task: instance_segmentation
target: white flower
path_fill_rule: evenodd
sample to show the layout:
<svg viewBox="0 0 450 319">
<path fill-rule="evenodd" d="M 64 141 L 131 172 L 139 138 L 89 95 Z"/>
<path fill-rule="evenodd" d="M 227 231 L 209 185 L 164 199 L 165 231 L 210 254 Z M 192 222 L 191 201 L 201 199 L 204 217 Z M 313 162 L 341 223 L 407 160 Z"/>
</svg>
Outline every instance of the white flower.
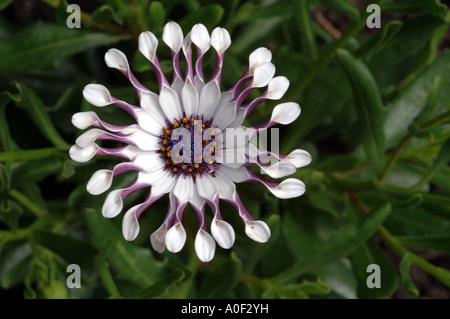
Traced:
<svg viewBox="0 0 450 319">
<path fill-rule="evenodd" d="M 186 241 L 186 232 L 182 223 L 183 212 L 188 204 L 192 206 L 199 220 L 199 228 L 195 240 L 195 251 L 202 262 L 209 262 L 214 256 L 217 243 L 221 248 L 230 249 L 235 242 L 235 233 L 232 226 L 222 219 L 219 207 L 219 199 L 227 201 L 235 207 L 245 226 L 245 233 L 256 242 L 267 242 L 270 237 L 270 229 L 263 221 L 255 220 L 245 208 L 237 193 L 236 184 L 244 182 L 257 183 L 267 188 L 274 196 L 284 199 L 298 197 L 305 192 L 304 182 L 294 178 L 288 178 L 278 183 L 267 180 L 250 170 L 248 166 L 256 166 L 272 178 L 281 178 L 292 174 L 299 168 L 309 164 L 312 158 L 307 151 L 297 149 L 288 154 L 280 154 L 256 147 L 246 139 L 241 139 L 235 144 L 227 133 L 243 132 L 253 137 L 276 124 L 288 125 L 300 115 L 300 106 L 296 103 L 290 102 L 276 105 L 268 122 L 251 127 L 242 126 L 244 119 L 263 101 L 281 99 L 289 87 L 289 80 L 282 76 L 275 77 L 275 65 L 271 62 L 272 54 L 267 48 L 258 48 L 249 56 L 249 66 L 240 79 L 227 91 L 221 92 L 221 77 L 225 52 L 232 43 L 227 29 L 217 28 L 210 34 L 203 24 L 196 24 L 185 38 L 179 24 L 170 21 L 164 28 L 162 40 L 169 47 L 173 61 L 173 77 L 170 81 L 162 71 L 157 54 L 158 40 L 151 32 L 143 32 L 139 38 L 139 50 L 149 61 L 153 67 L 158 81 L 159 92 L 155 93 L 142 85 L 132 73 L 126 56 L 118 49 L 110 49 L 104 57 L 107 65 L 120 71 L 131 83 L 139 97 L 140 105 L 136 106 L 113 97 L 107 88 L 99 84 L 88 84 L 82 92 L 86 100 L 97 107 L 115 105 L 127 112 L 135 119 L 136 124 L 125 126 L 114 125 L 101 120 L 95 112 L 81 112 L 74 115 L 71 122 L 79 129 L 90 129 L 78 137 L 70 152 L 71 159 L 80 162 L 87 162 L 95 156 L 115 156 L 125 160 L 110 170 L 102 169 L 95 172 L 87 184 L 87 191 L 94 195 L 102 194 L 112 186 L 114 177 L 125 172 L 137 171 L 137 179 L 127 187 L 111 191 L 107 196 L 101 212 L 107 218 L 115 217 L 122 211 L 125 198 L 130 194 L 142 188 L 149 188 L 147 199 L 127 211 L 123 216 L 122 231 L 125 240 L 133 240 L 139 235 L 139 216 L 163 195 L 168 194 L 170 203 L 164 222 L 150 237 L 151 246 L 160 253 L 167 249 L 175 253 L 182 249 Z M 204 77 L 202 67 L 204 54 L 211 48 L 216 51 L 216 67 L 209 80 Z M 101 139 L 125 143 L 122 148 L 105 148 L 98 144 Z M 205 206 L 210 207 L 214 214 L 209 235 L 205 221 Z M 258 97 L 245 104 L 244 102 L 253 90 L 265 87 L 265 91 Z M 185 57 L 185 69 L 181 70 L 179 58 Z"/>
</svg>

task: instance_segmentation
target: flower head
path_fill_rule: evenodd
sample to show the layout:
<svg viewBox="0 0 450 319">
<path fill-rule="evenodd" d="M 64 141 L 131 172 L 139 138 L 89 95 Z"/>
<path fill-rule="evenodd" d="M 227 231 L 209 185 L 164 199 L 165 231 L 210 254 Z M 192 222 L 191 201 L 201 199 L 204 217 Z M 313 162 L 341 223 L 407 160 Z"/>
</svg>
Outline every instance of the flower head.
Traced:
<svg viewBox="0 0 450 319">
<path fill-rule="evenodd" d="M 217 244 L 226 249 L 232 248 L 235 238 L 233 227 L 222 218 L 219 206 L 220 198 L 232 204 L 245 224 L 245 233 L 256 242 L 266 242 L 270 236 L 270 229 L 263 221 L 255 220 L 245 208 L 236 190 L 236 183 L 251 182 L 264 186 L 276 197 L 286 199 L 303 195 L 306 186 L 298 179 L 288 178 L 278 183 L 263 178 L 249 168 L 254 165 L 273 178 L 282 178 L 295 172 L 297 168 L 308 165 L 312 159 L 305 150 L 295 150 L 288 154 L 280 154 L 260 148 L 249 142 L 253 137 L 277 124 L 290 124 L 300 115 L 300 106 L 296 103 L 282 103 L 275 107 L 269 120 L 264 123 L 251 127 L 243 127 L 243 122 L 256 106 L 265 101 L 281 99 L 288 88 L 290 82 L 283 76 L 274 77 L 276 68 L 271 62 L 271 52 L 265 48 L 258 48 L 249 56 L 249 66 L 239 80 L 227 91 L 221 92 L 221 77 L 225 53 L 231 42 L 229 31 L 217 27 L 210 35 L 203 24 L 196 24 L 185 38 L 178 24 L 169 21 L 164 27 L 162 39 L 169 48 L 173 59 L 173 75 L 170 83 L 162 70 L 157 55 L 158 39 L 150 32 L 143 32 L 139 37 L 139 50 L 150 62 L 155 72 L 159 88 L 158 94 L 143 86 L 133 74 L 125 54 L 116 49 L 110 49 L 105 56 L 105 62 L 111 68 L 117 69 L 128 79 L 138 95 L 140 105 L 136 106 L 116 98 L 102 85 L 89 83 L 82 92 L 86 100 L 97 107 L 114 105 L 129 113 L 137 123 L 124 127 L 102 121 L 95 112 L 81 112 L 74 115 L 71 122 L 79 129 L 92 128 L 79 136 L 70 152 L 71 159 L 85 163 L 95 156 L 115 156 L 125 160 L 110 170 L 104 169 L 95 172 L 87 184 L 87 191 L 94 195 L 102 194 L 110 188 L 114 177 L 125 172 L 138 171 L 134 182 L 127 187 L 111 191 L 107 196 L 102 208 L 102 215 L 112 219 L 122 211 L 124 199 L 130 194 L 142 188 L 149 188 L 148 195 L 145 201 L 131 208 L 124 214 L 122 226 L 123 236 L 130 241 L 136 238 L 139 232 L 139 216 L 163 195 L 168 194 L 170 202 L 164 222 L 150 237 L 151 244 L 156 251 L 163 252 L 166 248 L 173 253 L 182 249 L 186 240 L 186 232 L 182 223 L 183 212 L 189 203 L 198 217 L 199 228 L 195 240 L 195 250 L 200 260 L 207 262 L 213 258 Z M 209 80 L 204 76 L 202 67 L 204 55 L 211 47 L 216 51 L 216 62 L 215 69 Z M 101 140 L 108 140 L 124 143 L 120 148 L 104 148 L 95 143 Z M 214 214 L 209 235 L 205 219 L 205 209 L 208 204 Z M 246 103 L 249 94 L 257 88 L 266 88 L 260 96 Z M 184 71 L 179 65 L 183 55 L 185 60 Z"/>
</svg>

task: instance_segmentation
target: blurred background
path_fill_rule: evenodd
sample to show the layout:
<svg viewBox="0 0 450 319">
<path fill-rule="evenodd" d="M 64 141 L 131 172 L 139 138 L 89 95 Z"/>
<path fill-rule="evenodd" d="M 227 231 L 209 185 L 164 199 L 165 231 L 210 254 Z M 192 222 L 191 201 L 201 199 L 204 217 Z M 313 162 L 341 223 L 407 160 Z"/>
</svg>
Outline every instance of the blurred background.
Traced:
<svg viewBox="0 0 450 319">
<path fill-rule="evenodd" d="M 0 297 L 8 298 L 345 298 L 450 298 L 450 90 L 449 20 L 448 1 L 438 0 L 371 1 L 345 0 L 163 0 L 107 0 L 85 1 L 35 0 L 0 0 Z M 195 255 L 193 244 L 197 228 L 194 211 L 186 211 L 183 221 L 189 237 L 186 245 L 179 254 L 154 252 L 148 237 L 163 222 L 169 198 L 162 198 L 140 217 L 141 233 L 135 241 L 126 243 L 121 234 L 122 214 L 111 220 L 101 217 L 101 207 L 106 195 L 92 196 L 86 192 L 86 183 L 97 169 L 113 167 L 117 160 L 98 158 L 85 164 L 75 163 L 68 157 L 68 149 L 82 132 L 71 125 L 71 117 L 76 112 L 93 110 L 104 120 L 118 125 L 132 122 L 115 107 L 96 108 L 82 99 L 82 90 L 88 83 L 99 83 L 108 87 L 113 95 L 132 104 L 138 103 L 134 90 L 120 73 L 106 67 L 103 54 L 112 47 L 125 51 L 135 75 L 147 87 L 157 92 L 157 82 L 150 65 L 137 49 L 137 38 L 142 31 L 150 30 L 161 40 L 162 29 L 167 21 L 178 22 L 186 35 L 195 23 L 203 23 L 210 32 L 219 25 L 230 32 L 232 43 L 225 56 L 222 89 L 227 89 L 237 81 L 247 67 L 249 54 L 261 46 L 271 49 L 277 75 L 287 76 L 291 86 L 280 102 L 297 101 L 303 109 L 299 119 L 289 126 L 280 127 L 280 148 L 283 153 L 299 147 L 311 153 L 314 162 L 294 173 L 307 185 L 306 195 L 290 200 L 278 200 L 260 186 L 238 184 L 239 195 L 253 217 L 265 220 L 271 228 L 272 236 L 267 244 L 258 244 L 246 237 L 242 223 L 232 206 L 221 203 L 222 216 L 236 229 L 236 243 L 231 250 L 216 249 L 216 256 L 209 264 L 201 263 Z M 267 119 L 276 103 L 267 102 L 256 109 L 247 122 L 255 124 Z M 79 264 L 81 272 L 81 288 L 68 288 L 66 284 L 69 264 Z M 77 4 L 81 9 L 80 28 L 68 28 L 68 4 Z M 171 58 L 168 48 L 160 41 L 158 56 L 166 75 L 171 75 Z M 373 263 L 380 266 L 381 288 L 368 288 L 367 279 L 372 273 L 366 268 Z M 147 196 L 144 190 L 127 197 L 123 212 Z M 114 179 L 113 189 L 126 185 L 135 178 L 131 172 Z M 211 74 L 215 61 L 214 52 L 208 52 L 205 61 L 206 74 Z M 370 3 L 378 4 L 380 27 L 370 28 L 368 22 L 377 22 L 376 11 L 366 11 Z"/>
</svg>

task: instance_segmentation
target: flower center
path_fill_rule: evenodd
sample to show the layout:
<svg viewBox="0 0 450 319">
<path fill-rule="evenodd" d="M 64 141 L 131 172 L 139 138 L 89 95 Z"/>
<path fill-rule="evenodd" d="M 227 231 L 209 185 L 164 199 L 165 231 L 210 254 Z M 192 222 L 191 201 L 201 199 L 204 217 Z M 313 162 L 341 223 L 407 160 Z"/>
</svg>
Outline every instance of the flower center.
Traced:
<svg viewBox="0 0 450 319">
<path fill-rule="evenodd" d="M 157 152 L 160 152 L 166 163 L 166 169 L 170 169 L 173 173 L 178 175 L 183 174 L 189 174 L 194 177 L 198 174 L 207 173 L 213 176 L 218 166 L 214 158 L 216 145 L 214 128 L 212 128 L 210 122 L 201 120 L 198 116 L 189 118 L 185 117 L 163 128 L 163 134 L 160 135 L 161 139 L 161 149 Z"/>
</svg>

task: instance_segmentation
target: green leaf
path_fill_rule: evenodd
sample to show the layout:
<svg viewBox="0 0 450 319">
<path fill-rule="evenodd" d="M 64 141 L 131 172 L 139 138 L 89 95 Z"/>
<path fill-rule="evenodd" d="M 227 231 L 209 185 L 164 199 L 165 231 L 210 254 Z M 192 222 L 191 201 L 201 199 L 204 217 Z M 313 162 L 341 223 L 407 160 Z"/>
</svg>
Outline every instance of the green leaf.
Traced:
<svg viewBox="0 0 450 319">
<path fill-rule="evenodd" d="M 103 285 L 106 289 L 112 298 L 121 296 L 120 295 L 116 285 L 109 269 L 109 265 L 105 257 L 105 251 L 103 251 L 99 253 L 95 259 L 95 265 Z"/>
<path fill-rule="evenodd" d="M 99 7 L 91 14 L 91 16 L 92 20 L 101 25 L 109 22 L 113 20 L 115 16 L 115 12 L 114 12 L 113 8 L 108 5 L 103 5 Z"/>
<path fill-rule="evenodd" d="M 54 112 L 62 110 L 75 104 L 78 99 L 80 99 L 80 93 L 83 89 L 86 84 L 88 84 L 88 80 L 82 79 L 77 79 L 77 81 L 69 86 L 70 87 L 65 87 L 64 91 L 57 101 L 54 106 L 47 108 L 48 112 Z"/>
<path fill-rule="evenodd" d="M 374 173 L 380 174 L 383 168 L 384 158 L 384 143 L 385 141 L 383 128 L 385 115 L 385 110 L 375 80 L 367 67 L 361 61 L 356 59 L 347 51 L 340 48 L 337 52 L 337 56 L 341 64 L 345 71 L 353 89 L 355 100 L 356 111 L 358 118 L 357 130 L 361 137 L 367 160 Z"/>
<path fill-rule="evenodd" d="M 149 10 L 149 17 L 148 15 L 149 22 L 151 29 L 162 30 L 164 24 L 165 18 L 165 11 L 163 5 L 160 1 L 153 1 L 150 3 Z"/>
<path fill-rule="evenodd" d="M 317 47 L 315 36 L 312 30 L 312 23 L 308 7 L 307 0 L 301 0 L 292 2 L 292 9 L 297 22 L 299 34 L 301 38 L 302 46 L 307 48 L 308 54 L 311 60 L 316 60 L 318 56 Z"/>
<path fill-rule="evenodd" d="M 384 45 L 382 50 L 380 51 L 370 59 L 370 67 L 373 72 L 378 78 L 382 79 L 382 82 L 386 88 L 390 85 L 396 90 L 401 90 L 405 84 L 403 81 L 405 77 L 408 78 L 408 82 L 416 77 L 409 78 L 412 60 L 416 59 L 422 49 L 428 45 L 436 30 L 447 24 L 441 17 L 426 15 L 420 15 L 407 20 L 402 20 L 402 26 L 395 36 L 388 42 Z M 379 66 L 383 66 L 381 69 Z"/>
<path fill-rule="evenodd" d="M 5 110 L 7 104 L 13 101 L 15 102 L 19 102 L 20 98 L 11 94 L 8 92 L 1 92 L 0 95 L 0 151 L 7 151 L 11 150 L 12 141 L 9 130 L 8 122 L 6 121 Z"/>
<path fill-rule="evenodd" d="M 40 181 L 44 178 L 59 171 L 62 167 L 62 160 L 57 158 L 50 158 L 46 159 L 42 159 L 33 161 L 29 161 L 15 168 L 12 172 L 12 176 L 14 183 L 18 184 L 16 183 L 31 181 Z"/>
<path fill-rule="evenodd" d="M 8 5 L 12 3 L 13 0 L 0 0 L 0 10 L 1 10 L 5 9 Z"/>
<path fill-rule="evenodd" d="M 436 174 L 441 171 L 441 169 L 447 166 L 450 161 L 450 138 L 448 138 L 441 146 L 440 152 L 439 153 L 433 164 L 426 173 L 421 179 L 412 189 L 415 191 L 417 191 L 425 184 Z"/>
<path fill-rule="evenodd" d="M 325 7 L 330 10 L 342 13 L 355 19 L 359 18 L 360 14 L 357 8 L 351 3 L 347 0 L 320 0 Z"/>
<path fill-rule="evenodd" d="M 6 118 L 5 109 L 8 103 L 13 102 L 11 101 L 18 102 L 20 98 L 11 94 L 8 92 L 1 92 L 0 95 L 0 152 L 7 152 L 12 150 L 12 146 L 13 142 L 11 137 L 8 123 Z M 7 161 L 3 166 L 3 162 L 0 167 L 0 193 L 5 189 L 10 189 L 11 177 L 10 178 L 11 171 L 11 167 L 12 161 Z"/>
<path fill-rule="evenodd" d="M 154 298 L 160 296 L 166 292 L 169 287 L 181 281 L 185 278 L 186 274 L 183 270 L 177 269 L 164 276 L 158 281 L 154 284 L 139 294 L 136 298 L 141 299 L 147 299 Z"/>
<path fill-rule="evenodd" d="M 450 200 L 448 194 L 438 194 L 424 193 L 426 194 L 422 194 L 425 203 L 427 203 L 438 206 L 439 208 L 444 210 L 450 213 Z"/>
<path fill-rule="evenodd" d="M 121 233 L 111 221 L 103 217 L 101 212 L 87 209 L 85 213 L 86 222 L 90 233 L 92 242 L 95 247 L 99 249 L 103 249 L 108 246 L 108 248 L 105 253 L 106 258 L 111 264 L 116 271 L 126 278 L 141 286 L 146 287 L 151 285 L 160 279 L 160 274 L 164 265 L 163 263 L 155 260 L 152 255 L 149 249 L 142 248 L 125 241 Z"/>
<path fill-rule="evenodd" d="M 330 287 L 319 278 L 317 281 L 313 282 L 311 281 L 303 280 L 301 284 L 295 285 L 299 288 L 298 289 L 309 295 L 325 295 L 330 293 L 331 291 Z"/>
<path fill-rule="evenodd" d="M 57 254 L 69 264 L 78 264 L 82 268 L 93 269 L 96 252 L 90 245 L 77 239 L 72 236 L 58 234 L 47 231 L 35 231 L 36 242 Z"/>
<path fill-rule="evenodd" d="M 450 52 L 445 52 L 435 60 L 433 64 L 428 67 L 413 81 L 408 84 L 398 96 L 392 102 L 387 105 L 387 113 L 384 128 L 386 135 L 386 147 L 391 147 L 396 145 L 406 135 L 409 126 L 417 117 L 428 103 L 430 92 L 433 92 L 433 87 L 436 83 L 436 77 L 442 77 L 442 82 L 439 92 L 437 100 L 439 104 L 434 107 L 433 113 L 437 111 L 445 109 L 450 97 L 449 91 L 445 89 L 450 82 Z"/>
<path fill-rule="evenodd" d="M 219 4 L 213 4 L 202 7 L 198 10 L 188 15 L 179 22 L 179 24 L 183 30 L 190 30 L 194 25 L 200 21 L 205 25 L 207 29 L 211 29 L 219 24 L 222 18 L 224 10 Z"/>
<path fill-rule="evenodd" d="M 409 78 L 416 76 L 422 69 L 431 64 L 440 53 L 440 49 L 442 42 L 445 37 L 447 33 L 448 27 L 448 22 L 434 29 L 431 35 L 430 39 L 427 44 L 417 55 L 414 61 L 411 69 L 411 73 L 409 76 Z"/>
<path fill-rule="evenodd" d="M 331 262 L 347 256 L 353 252 L 369 238 L 384 221 L 391 211 L 391 205 L 388 203 L 372 212 L 359 224 L 353 223 L 346 225 L 337 231 L 321 245 L 321 247 L 283 273 L 272 279 L 280 282 L 284 282 L 292 279 L 300 275 L 317 269 Z"/>
<path fill-rule="evenodd" d="M 409 257 L 409 254 L 405 254 L 402 259 L 402 260 L 400 264 L 400 270 L 402 282 L 402 284 L 405 290 L 411 295 L 416 297 L 419 296 L 419 291 L 416 286 L 412 280 L 410 275 L 410 271 L 411 261 Z"/>
<path fill-rule="evenodd" d="M 443 234 L 445 235 L 437 235 L 415 236 L 400 236 L 396 237 L 399 242 L 406 247 L 411 249 L 424 251 L 435 250 L 443 252 L 450 255 L 450 245 L 448 244 L 450 241 L 450 235 Z"/>
<path fill-rule="evenodd" d="M 421 194 L 415 194 L 407 198 L 399 199 L 391 198 L 391 203 L 394 209 L 395 208 L 399 208 L 414 207 L 420 205 L 423 201 L 423 195 Z"/>
<path fill-rule="evenodd" d="M 2 289 L 9 289 L 23 282 L 27 275 L 30 270 L 30 265 L 33 258 L 29 255 L 28 255 L 6 271 L 5 272 L 2 277 Z"/>
<path fill-rule="evenodd" d="M 112 44 L 124 39 L 124 36 L 112 35 L 104 33 L 88 31 L 81 29 L 70 29 L 65 26 L 60 26 L 52 24 L 47 24 L 39 22 L 29 27 L 9 38 L 0 42 L 0 55 L 2 58 L 0 61 L 0 72 L 11 73 L 27 71 L 35 68 L 39 68 L 60 62 L 62 60 L 91 48 Z"/>
<path fill-rule="evenodd" d="M 69 178 L 73 176 L 76 172 L 75 168 L 74 161 L 70 160 L 65 160 L 62 166 L 61 176 L 64 178 Z"/>
<path fill-rule="evenodd" d="M 350 155 L 339 155 L 328 157 L 319 163 L 314 167 L 318 170 L 325 172 L 330 172 L 349 171 L 362 163 L 361 159 L 352 154 Z"/>
<path fill-rule="evenodd" d="M 328 197 L 326 193 L 318 191 L 312 190 L 310 190 L 308 194 L 308 198 L 313 206 L 329 213 L 335 218 L 339 218 L 340 215 L 337 209 L 331 200 L 330 197 Z"/>
<path fill-rule="evenodd" d="M 390 261 L 377 245 L 370 241 L 368 241 L 362 245 L 349 256 L 358 281 L 358 285 L 357 292 L 358 298 L 370 299 L 375 298 L 388 298 L 398 289 L 399 279 L 396 270 Z M 367 279 L 371 273 L 367 271 L 367 267 L 372 264 L 378 265 L 380 268 L 380 288 L 369 288 L 367 285 Z"/>
<path fill-rule="evenodd" d="M 0 163 L 0 193 L 4 192 L 2 191 L 9 188 L 10 186 L 10 181 L 9 174 L 3 163 Z"/>
<path fill-rule="evenodd" d="M 382 50 L 389 42 L 391 40 L 395 37 L 397 33 L 401 28 L 403 24 L 399 21 L 391 21 L 385 24 L 375 35 L 368 38 L 368 40 L 363 43 L 354 53 L 355 56 L 359 58 L 369 58 L 374 55 L 378 52 Z"/>
<path fill-rule="evenodd" d="M 19 227 L 19 221 L 23 211 L 22 207 L 17 203 L 15 201 L 9 200 L 5 200 L 2 204 L 0 201 L 0 221 L 2 221 L 6 223 L 11 230 L 16 231 Z"/>
<path fill-rule="evenodd" d="M 429 236 L 446 235 L 450 233 L 450 221 L 442 217 L 438 216 L 420 206 L 418 207 L 399 209 L 395 209 L 395 213 L 390 215 L 385 224 L 386 228 L 396 236 Z M 423 194 L 424 200 L 426 199 L 425 194 Z"/>
<path fill-rule="evenodd" d="M 60 135 L 53 124 L 42 102 L 36 94 L 30 89 L 24 85 L 16 82 L 16 86 L 19 92 L 21 98 L 20 102 L 16 103 L 18 107 L 24 109 L 45 137 L 57 147 L 63 149 L 68 149 L 70 146 L 64 140 Z"/>
<path fill-rule="evenodd" d="M 309 298 L 308 294 L 301 290 L 298 286 L 299 285 L 286 285 L 288 286 L 283 286 L 279 288 L 276 292 L 276 294 L 279 298 L 284 299 L 307 299 Z"/>
<path fill-rule="evenodd" d="M 18 284 L 25 279 L 26 276 L 30 267 L 31 261 L 32 262 L 30 244 L 22 242 L 20 243 L 13 243 L 7 250 L 6 246 L 5 249 L 2 253 L 0 261 L 0 280 L 2 288 L 7 289 Z"/>
<path fill-rule="evenodd" d="M 231 253 L 230 260 L 226 261 L 207 277 L 200 288 L 199 293 L 200 298 L 216 298 L 222 296 L 226 296 L 229 291 L 239 282 L 241 276 L 242 270 L 242 264 L 241 260 L 237 257 L 235 253 Z"/>
<path fill-rule="evenodd" d="M 405 1 L 391 3 L 386 3 L 381 5 L 381 11 L 384 13 L 392 12 L 401 13 L 407 13 L 430 14 L 435 14 L 442 15 L 447 12 L 447 7 L 444 3 L 443 5 L 440 0 L 426 0 L 428 1 L 420 0 L 409 0 Z"/>
</svg>

